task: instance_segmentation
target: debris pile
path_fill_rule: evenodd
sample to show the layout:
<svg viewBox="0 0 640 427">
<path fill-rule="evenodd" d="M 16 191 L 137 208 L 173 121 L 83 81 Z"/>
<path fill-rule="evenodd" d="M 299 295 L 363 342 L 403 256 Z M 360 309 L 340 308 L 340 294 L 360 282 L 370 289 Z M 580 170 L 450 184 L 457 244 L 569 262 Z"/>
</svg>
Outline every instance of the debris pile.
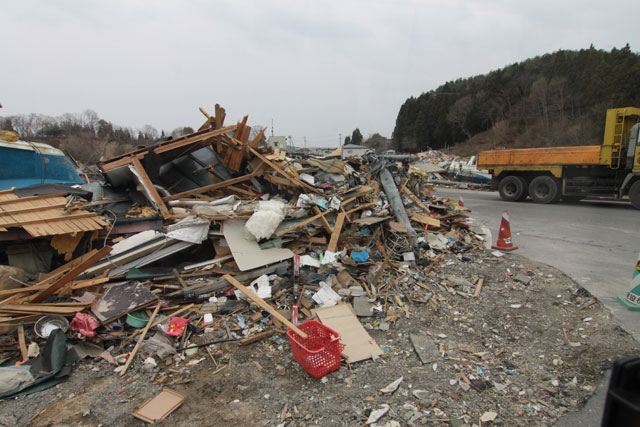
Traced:
<svg viewBox="0 0 640 427">
<path fill-rule="evenodd" d="M 225 111 L 218 105 L 198 131 L 98 163 L 100 179 L 77 188 L 49 184 L 0 192 L 0 257 L 0 360 L 0 399 L 41 390 L 63 381 L 82 358 L 95 361 L 90 368 L 80 363 L 74 372 L 110 378 L 78 398 L 83 410 L 66 418 L 70 423 L 106 422 L 91 411 L 121 413 L 98 401 L 103 394 L 121 403 L 136 401 L 127 413 L 147 422 L 162 420 L 194 397 L 180 385 L 192 382 L 195 389 L 204 391 L 201 404 L 208 412 L 185 411 L 184 425 L 201 425 L 218 416 L 230 424 L 267 424 L 264 408 L 279 406 L 276 417 L 280 423 L 335 425 L 404 421 L 426 423 L 506 422 L 516 414 L 533 423 L 551 422 L 590 393 L 599 368 L 590 367 L 589 353 L 602 364 L 614 349 L 631 348 L 595 300 L 537 267 L 528 268 L 512 261 L 517 255 L 490 252 L 491 234 L 485 227 L 474 227 L 462 202 L 435 196 L 432 177 L 412 156 L 369 154 L 347 159 L 290 154 L 265 146 L 264 131 L 252 132 L 245 117 L 235 125 L 225 125 Z M 40 416 L 43 424 L 60 420 L 51 412 Z M 324 411 L 318 401 L 334 398 L 331 411 Z M 284 401 L 269 400 L 279 392 L 296 395 Z M 62 413 L 80 404 L 68 405 L 59 401 Z M 106 423 L 122 424 L 122 419 L 109 418 Z M 603 339 L 601 345 L 590 341 L 595 335 Z"/>
<path fill-rule="evenodd" d="M 478 170 L 477 165 L 476 156 L 464 157 L 448 155 L 440 151 L 430 150 L 415 154 L 416 160 L 412 167 L 418 170 L 430 178 L 430 181 L 442 185 L 451 185 L 462 188 L 486 188 L 491 181 L 491 174 L 487 171 Z"/>
<path fill-rule="evenodd" d="M 342 357 L 349 363 L 381 355 L 381 350 L 361 325 L 356 315 L 367 317 L 369 324 L 384 329 L 400 315 L 409 316 L 408 300 L 435 305 L 434 291 L 411 277 L 419 269 L 440 263 L 444 252 L 462 255 L 484 245 L 486 238 L 469 230 L 466 210 L 450 199 L 434 197 L 426 177 L 399 155 L 397 160 L 374 157 L 344 159 L 289 155 L 264 145 L 264 129 L 251 137 L 246 115 L 239 123 L 225 126 L 225 110 L 217 105 L 213 116 L 201 109 L 207 120 L 197 132 L 168 140 L 98 163 L 104 182 L 91 182 L 81 189 L 50 184 L 0 192 L 0 237 L 7 260 L 0 293 L 0 323 L 3 333 L 3 360 L 12 359 L 27 367 L 35 359 L 29 348 L 46 346 L 54 330 L 61 330 L 72 343 L 98 345 L 101 357 L 115 364 L 121 376 L 133 365 L 142 369 L 210 340 L 252 342 L 293 327 L 307 320 L 316 319 L 339 333 L 344 347 Z M 466 284 L 456 283 L 456 292 L 472 293 Z M 4 396 L 24 389 L 23 385 L 5 391 Z M 65 335 L 56 333 L 55 340 L 65 340 Z M 294 257 L 299 269 L 293 270 Z"/>
</svg>

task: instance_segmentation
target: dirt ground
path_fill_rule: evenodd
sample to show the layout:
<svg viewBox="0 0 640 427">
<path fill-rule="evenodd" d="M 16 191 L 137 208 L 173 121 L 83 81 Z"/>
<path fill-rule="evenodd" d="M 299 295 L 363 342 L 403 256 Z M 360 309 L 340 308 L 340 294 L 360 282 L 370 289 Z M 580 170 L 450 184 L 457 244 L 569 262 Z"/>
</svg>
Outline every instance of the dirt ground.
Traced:
<svg viewBox="0 0 640 427">
<path fill-rule="evenodd" d="M 414 302 L 407 302 L 409 319 L 401 309 L 386 318 L 361 318 L 361 322 L 384 351 L 383 357 L 344 366 L 320 380 L 310 376 L 294 361 L 286 335 L 279 334 L 247 346 L 227 343 L 210 347 L 215 363 L 202 347 L 195 355 L 167 366 L 162 360 L 152 372 L 142 372 L 142 360 L 138 359 L 123 379 L 113 372 L 113 367 L 102 361 L 85 360 L 75 367 L 68 381 L 50 389 L 0 403 L 0 425 L 72 426 L 137 426 L 145 424 L 131 415 L 133 408 L 168 387 L 187 395 L 187 401 L 159 425 L 172 426 L 320 425 L 325 426 L 365 425 L 371 411 L 388 405 L 389 410 L 375 425 L 482 425 L 495 414 L 494 425 L 551 425 L 565 412 L 578 410 L 594 391 L 605 370 L 617 358 L 637 353 L 640 346 L 612 321 L 610 314 L 591 296 L 558 270 L 528 260 L 513 253 L 498 258 L 481 249 L 461 257 L 452 254 L 410 276 L 398 271 L 396 288 Z M 428 350 L 426 363 L 420 362 L 409 335 L 421 335 L 434 344 Z M 417 281 L 433 289 L 433 303 L 416 303 Z M 485 277 L 478 299 L 461 279 L 470 280 Z M 395 392 L 383 394 L 380 390 L 402 376 L 402 381 Z M 216 338 L 208 333 L 197 338 L 202 343 Z"/>
</svg>

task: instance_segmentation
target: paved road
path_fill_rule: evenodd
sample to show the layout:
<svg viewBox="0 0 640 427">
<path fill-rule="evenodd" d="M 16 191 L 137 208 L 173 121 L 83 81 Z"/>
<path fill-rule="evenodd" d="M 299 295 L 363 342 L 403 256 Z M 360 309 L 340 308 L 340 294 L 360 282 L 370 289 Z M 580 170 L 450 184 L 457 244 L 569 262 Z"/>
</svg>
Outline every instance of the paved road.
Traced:
<svg viewBox="0 0 640 427">
<path fill-rule="evenodd" d="M 471 216 L 478 223 L 487 226 L 492 231 L 495 244 L 502 211 L 509 210 L 514 243 L 519 246 L 518 253 L 531 259 L 554 266 L 568 275 L 598 298 L 612 313 L 621 326 L 640 342 L 640 312 L 629 312 L 615 298 L 628 292 L 632 273 L 640 250 L 640 211 L 633 209 L 630 204 L 621 202 L 585 201 L 573 204 L 562 203 L 547 205 L 536 204 L 530 201 L 518 203 L 502 201 L 497 192 L 491 192 L 438 188 L 435 195 L 458 199 L 459 195 L 463 196 L 466 207 L 472 210 Z"/>
</svg>

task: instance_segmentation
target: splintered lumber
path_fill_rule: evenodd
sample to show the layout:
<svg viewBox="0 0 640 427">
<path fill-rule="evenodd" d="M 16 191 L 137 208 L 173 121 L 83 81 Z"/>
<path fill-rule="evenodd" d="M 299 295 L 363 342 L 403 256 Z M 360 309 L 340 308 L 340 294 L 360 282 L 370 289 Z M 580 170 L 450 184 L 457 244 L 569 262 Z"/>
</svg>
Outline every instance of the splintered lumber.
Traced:
<svg viewBox="0 0 640 427">
<path fill-rule="evenodd" d="M 293 182 L 298 186 L 302 188 L 306 188 L 307 190 L 312 191 L 318 194 L 322 194 L 319 190 L 312 186 L 292 176 L 279 167 L 264 156 L 252 147 L 249 146 L 248 148 L 252 154 L 253 154 L 269 166 L 280 174 L 285 178 Z"/>
<path fill-rule="evenodd" d="M 282 323 L 302 337 L 306 339 L 308 337 L 306 333 L 301 330 L 283 316 L 274 308 L 267 303 L 252 291 L 243 285 L 231 276 L 227 274 L 222 276 L 230 283 L 262 308 L 271 314 L 274 318 Z"/>
<path fill-rule="evenodd" d="M 338 242 L 342 228 L 346 215 L 346 213 L 342 212 L 338 214 L 333 230 L 329 244 L 327 250 L 331 252 L 335 252 L 337 247 Z"/>
<path fill-rule="evenodd" d="M 144 168 L 137 157 L 132 157 L 131 162 L 132 165 L 137 172 L 140 179 L 146 191 L 153 200 L 153 201 L 157 206 L 164 219 L 167 219 L 169 215 L 169 211 L 164 202 L 162 198 L 159 194 Z"/>
<path fill-rule="evenodd" d="M 477 298 L 478 298 L 481 292 L 482 286 L 483 286 L 484 278 L 480 278 L 477 283 L 476 286 L 475 292 L 474 293 L 474 297 Z"/>
<path fill-rule="evenodd" d="M 430 214 L 430 211 L 428 207 L 422 203 L 422 201 L 409 189 L 405 186 L 404 187 L 403 185 L 402 190 L 417 206 L 425 212 L 425 213 Z"/>
<path fill-rule="evenodd" d="M 223 276 L 222 278 L 212 281 L 189 286 L 185 291 L 194 291 L 196 295 L 199 295 L 223 289 L 231 285 Z M 280 268 L 288 268 L 290 262 L 286 261 L 278 263 L 242 274 L 236 276 L 236 280 L 243 281 L 252 280 L 260 276 L 267 274 L 267 275 L 271 274 Z M 184 291 L 182 290 L 168 294 L 169 297 L 174 297 L 184 295 Z"/>
<path fill-rule="evenodd" d="M 26 361 L 28 358 L 28 353 L 26 345 L 24 330 L 24 326 L 22 324 L 18 326 L 18 340 L 22 361 Z"/>
<path fill-rule="evenodd" d="M 170 140 L 158 143 L 152 151 L 159 154 L 179 149 L 185 147 L 180 151 L 181 155 L 187 154 L 189 146 L 209 140 L 214 137 L 234 131 L 237 125 L 233 125 L 223 128 L 209 129 L 205 129 Z M 150 150 L 147 148 L 142 148 L 115 157 L 106 161 L 97 164 L 104 173 L 114 169 L 131 164 L 131 157 L 133 156 L 139 159 L 143 159 Z"/>
<path fill-rule="evenodd" d="M 206 186 L 176 194 L 164 197 L 163 201 L 169 201 L 174 200 L 193 195 L 207 192 L 216 190 L 247 181 L 254 177 L 256 174 L 256 170 L 250 174 Z"/>
<path fill-rule="evenodd" d="M 179 282 L 183 289 L 187 289 L 188 287 L 188 286 L 180 275 L 181 274 L 177 271 L 178 270 L 174 268 L 173 267 L 172 272 L 174 276 Z"/>
<path fill-rule="evenodd" d="M 81 306 L 63 306 L 49 305 L 27 304 L 5 304 L 0 307 L 0 311 L 4 313 L 33 314 L 48 314 L 71 315 L 86 308 L 86 304 Z"/>
<path fill-rule="evenodd" d="M 354 208 L 344 212 L 348 215 L 355 212 L 359 210 L 366 209 L 377 205 L 377 203 L 364 203 L 366 204 L 362 204 L 355 208 Z"/>
<path fill-rule="evenodd" d="M 55 281 L 46 289 L 32 297 L 31 302 L 36 303 L 42 302 L 46 298 L 65 286 L 78 276 L 86 271 L 89 267 L 93 266 L 98 261 L 110 253 L 112 249 L 110 246 L 105 246 L 83 262 L 70 270 L 69 272 Z"/>
<path fill-rule="evenodd" d="M 265 132 L 267 129 L 265 126 L 254 138 L 249 144 L 251 147 L 255 148 L 264 137 Z"/>
<path fill-rule="evenodd" d="M 92 249 L 92 250 L 74 259 L 52 271 L 48 273 L 41 273 L 38 278 L 39 280 L 39 284 L 44 284 L 53 280 L 85 261 L 96 253 L 98 249 Z"/>
<path fill-rule="evenodd" d="M 330 235 L 333 231 L 332 227 L 330 225 L 327 220 L 323 215 L 321 218 L 320 218 L 325 229 Z M 313 208 L 314 213 L 319 214 L 321 214 L 320 208 L 319 207 L 314 205 Z"/>
<path fill-rule="evenodd" d="M 411 216 L 411 219 L 415 221 L 423 224 L 427 224 L 430 226 L 436 227 L 440 227 L 440 220 L 432 217 L 415 213 Z"/>
<path fill-rule="evenodd" d="M 155 318 L 161 306 L 162 305 L 158 303 L 155 308 L 147 324 L 143 330 L 142 330 L 140 339 L 139 339 L 134 348 L 130 354 L 121 372 L 120 371 L 120 376 L 124 376 L 128 368 L 132 362 L 138 352 L 139 348 L 143 341 Z"/>
<path fill-rule="evenodd" d="M 322 217 L 332 211 L 331 210 L 330 208 L 329 210 L 308 218 L 286 229 L 280 231 L 276 233 L 275 234 L 276 237 L 279 237 L 309 223 L 310 223 Z"/>
</svg>

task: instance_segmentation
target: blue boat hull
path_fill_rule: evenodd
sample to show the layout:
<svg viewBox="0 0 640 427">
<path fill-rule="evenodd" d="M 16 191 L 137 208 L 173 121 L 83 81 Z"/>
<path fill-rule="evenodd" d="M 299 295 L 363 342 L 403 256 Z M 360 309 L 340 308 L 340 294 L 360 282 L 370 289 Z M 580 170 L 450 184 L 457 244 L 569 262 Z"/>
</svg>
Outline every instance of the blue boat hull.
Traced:
<svg viewBox="0 0 640 427">
<path fill-rule="evenodd" d="M 38 184 L 51 183 L 66 185 L 77 185 L 84 183 L 77 172 L 73 162 L 60 151 L 53 148 L 47 149 L 41 149 L 37 146 L 35 149 L 13 148 L 10 143 L 3 141 L 0 145 L 0 190 L 25 187 Z"/>
</svg>

